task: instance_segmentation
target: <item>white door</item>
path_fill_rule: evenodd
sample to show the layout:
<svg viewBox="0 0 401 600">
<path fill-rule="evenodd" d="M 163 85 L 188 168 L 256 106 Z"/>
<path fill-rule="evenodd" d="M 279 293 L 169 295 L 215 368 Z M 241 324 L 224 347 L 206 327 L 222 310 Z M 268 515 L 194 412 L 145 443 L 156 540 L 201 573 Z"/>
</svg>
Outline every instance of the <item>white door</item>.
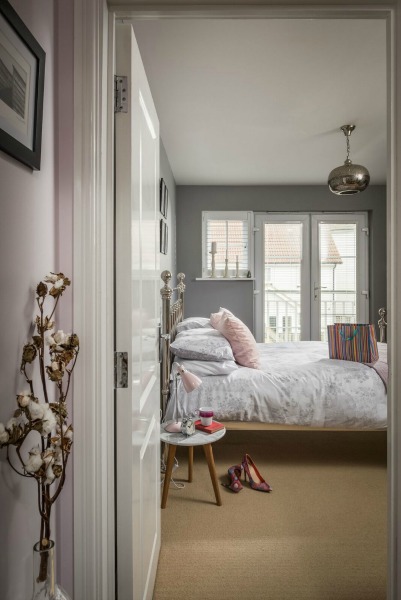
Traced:
<svg viewBox="0 0 401 600">
<path fill-rule="evenodd" d="M 160 546 L 160 439 L 159 435 L 160 383 L 158 355 L 159 295 L 160 280 L 159 265 L 159 229 L 158 206 L 159 174 L 159 123 L 131 24 L 123 24 L 116 27 L 116 75 L 127 75 L 127 85 L 123 95 L 128 101 L 128 112 L 115 114 L 115 179 L 116 195 L 115 258 L 116 352 L 128 352 L 128 368 L 127 387 L 116 390 L 115 406 L 116 430 L 116 590 L 119 600 L 151 599 L 152 595 Z"/>
<path fill-rule="evenodd" d="M 305 340 L 327 340 L 327 325 L 337 322 L 367 322 L 369 313 L 368 280 L 368 235 L 366 214 L 265 214 L 255 216 L 255 272 L 257 293 L 255 297 L 255 330 L 257 340 L 263 342 L 281 342 Z"/>
</svg>

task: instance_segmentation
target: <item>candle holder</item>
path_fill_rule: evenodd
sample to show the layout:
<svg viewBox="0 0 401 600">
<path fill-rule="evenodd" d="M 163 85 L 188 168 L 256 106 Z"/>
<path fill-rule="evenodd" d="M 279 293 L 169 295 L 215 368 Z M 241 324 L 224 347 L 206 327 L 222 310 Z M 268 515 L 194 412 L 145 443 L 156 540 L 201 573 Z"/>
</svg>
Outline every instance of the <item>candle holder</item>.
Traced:
<svg viewBox="0 0 401 600">
<path fill-rule="evenodd" d="M 215 265 L 215 255 L 217 252 L 216 250 L 212 250 L 209 252 L 211 255 L 211 278 L 216 278 Z"/>
<path fill-rule="evenodd" d="M 226 258 L 225 261 L 224 278 L 229 278 L 228 269 L 228 258 Z"/>
<path fill-rule="evenodd" d="M 236 273 L 235 277 L 238 278 L 239 278 L 239 261 L 237 256 L 236 261 Z"/>
</svg>

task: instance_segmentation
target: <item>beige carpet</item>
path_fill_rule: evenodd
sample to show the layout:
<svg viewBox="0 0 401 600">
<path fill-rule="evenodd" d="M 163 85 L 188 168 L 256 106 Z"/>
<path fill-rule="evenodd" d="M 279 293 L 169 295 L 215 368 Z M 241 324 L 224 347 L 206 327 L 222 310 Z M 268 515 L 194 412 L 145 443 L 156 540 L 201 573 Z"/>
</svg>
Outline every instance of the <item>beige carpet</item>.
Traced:
<svg viewBox="0 0 401 600">
<path fill-rule="evenodd" d="M 194 480 L 179 491 L 171 485 L 166 509 L 162 510 L 162 546 L 153 600 L 204 599 L 325 600 L 386 600 L 386 531 L 387 527 L 386 468 L 386 434 L 382 432 L 231 432 L 213 446 L 218 477 L 225 482 L 228 467 L 240 461 L 245 451 L 251 455 L 262 475 L 274 488 L 270 494 L 253 491 L 248 485 L 237 495 L 221 486 L 223 506 L 215 505 L 213 491 L 202 449 L 195 448 Z M 179 451 L 178 456 L 180 467 L 173 475 L 177 481 L 185 481 L 187 474 L 186 452 Z"/>
</svg>

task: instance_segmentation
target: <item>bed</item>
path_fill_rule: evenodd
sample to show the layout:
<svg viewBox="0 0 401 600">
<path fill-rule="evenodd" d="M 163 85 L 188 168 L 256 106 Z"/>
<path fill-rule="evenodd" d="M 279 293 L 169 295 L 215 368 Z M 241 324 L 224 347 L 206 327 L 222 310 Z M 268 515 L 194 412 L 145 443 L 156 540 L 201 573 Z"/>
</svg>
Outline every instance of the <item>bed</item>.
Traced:
<svg viewBox="0 0 401 600">
<path fill-rule="evenodd" d="M 195 325 L 187 325 L 192 319 L 184 319 L 185 276 L 180 272 L 177 287 L 178 299 L 172 303 L 173 289 L 168 285 L 172 275 L 164 270 L 162 277 L 164 285 L 161 291 L 163 305 L 162 314 L 162 411 L 165 420 L 172 420 L 176 401 L 179 415 L 192 414 L 201 406 L 212 406 L 216 420 L 223 421 L 230 429 L 257 429 L 382 430 L 386 428 L 387 416 L 386 374 L 387 364 L 387 347 L 384 341 L 386 328 L 385 311 L 381 308 L 379 324 L 379 361 L 373 365 L 329 359 L 327 342 L 299 342 L 268 344 L 256 344 L 260 359 L 259 368 L 250 368 L 233 363 L 226 341 L 208 322 L 207 318 L 193 318 Z M 175 379 L 175 369 L 174 360 L 201 377 L 202 385 L 190 394 L 186 394 L 178 378 L 178 385 L 170 385 Z M 212 356 L 208 355 L 208 347 L 213 347 Z M 201 349 L 199 343 L 200 339 L 204 340 Z"/>
</svg>

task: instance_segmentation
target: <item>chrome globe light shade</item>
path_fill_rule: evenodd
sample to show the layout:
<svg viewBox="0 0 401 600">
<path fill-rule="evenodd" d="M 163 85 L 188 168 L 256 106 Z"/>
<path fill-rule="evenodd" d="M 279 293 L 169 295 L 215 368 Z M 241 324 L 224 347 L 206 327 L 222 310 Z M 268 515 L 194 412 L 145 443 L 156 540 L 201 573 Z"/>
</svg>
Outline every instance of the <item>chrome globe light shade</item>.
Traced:
<svg viewBox="0 0 401 600">
<path fill-rule="evenodd" d="M 349 157 L 350 153 L 350 147 L 349 138 L 352 132 L 355 128 L 355 125 L 343 125 L 341 129 L 346 137 L 347 149 L 347 157 L 343 165 L 335 168 L 329 173 L 328 181 L 329 189 L 334 193 L 338 195 L 346 195 L 355 194 L 364 191 L 370 183 L 370 175 L 367 169 L 361 165 L 353 164 Z"/>
</svg>

